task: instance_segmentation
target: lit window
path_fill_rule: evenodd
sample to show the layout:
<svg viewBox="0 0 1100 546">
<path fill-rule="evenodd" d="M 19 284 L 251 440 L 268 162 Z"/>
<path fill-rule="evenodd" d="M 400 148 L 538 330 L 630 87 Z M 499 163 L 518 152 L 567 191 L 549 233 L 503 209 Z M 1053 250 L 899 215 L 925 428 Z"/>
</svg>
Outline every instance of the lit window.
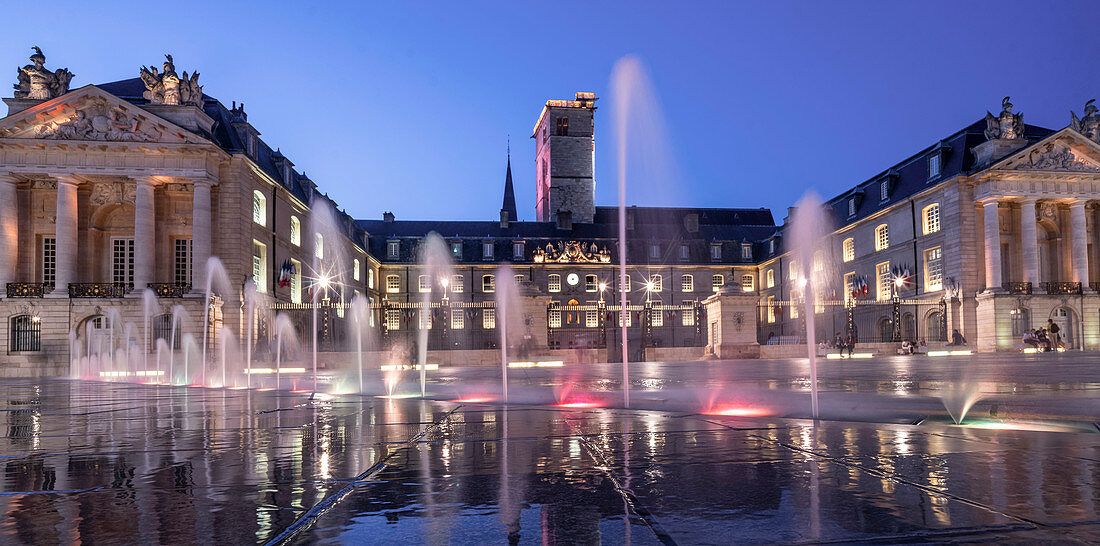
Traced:
<svg viewBox="0 0 1100 546">
<path fill-rule="evenodd" d="M 452 292 L 456 293 L 460 293 L 464 292 L 464 275 L 453 275 L 450 284 Z"/>
<path fill-rule="evenodd" d="M 420 329 L 425 329 L 430 330 L 433 326 L 433 321 L 432 310 L 428 309 L 421 309 L 418 313 L 418 325 Z"/>
<path fill-rule="evenodd" d="M 549 310 L 548 323 L 549 321 L 549 327 L 554 328 L 561 328 L 561 309 L 554 307 Z"/>
<path fill-rule="evenodd" d="M 400 247 L 400 241 L 388 241 L 387 246 L 387 259 L 396 259 L 399 257 Z"/>
<path fill-rule="evenodd" d="M 55 284 L 56 266 L 56 239 L 51 237 L 42 239 L 42 255 L 41 280 L 44 284 L 52 286 Z"/>
<path fill-rule="evenodd" d="M 585 312 L 585 326 L 591 328 L 598 327 L 599 323 L 599 310 L 595 306 L 595 302 L 589 302 L 590 304 L 589 308 Z"/>
<path fill-rule="evenodd" d="M 113 238 L 112 243 L 113 256 L 112 281 L 119 284 L 130 284 L 133 282 L 134 270 L 135 243 L 133 238 Z"/>
<path fill-rule="evenodd" d="M 482 278 L 482 291 L 488 293 L 495 292 L 495 275 L 484 275 Z"/>
<path fill-rule="evenodd" d="M 941 158 L 940 154 L 936 153 L 928 157 L 928 162 L 929 174 L 928 178 L 931 179 L 935 178 L 940 175 L 941 171 Z"/>
<path fill-rule="evenodd" d="M 253 191 L 253 219 L 254 223 L 264 226 L 266 225 L 266 197 L 258 190 Z"/>
<path fill-rule="evenodd" d="M 844 300 L 846 305 L 850 305 L 856 295 L 854 294 L 855 288 L 855 272 L 850 272 L 845 274 L 843 278 L 844 290 Z"/>
<path fill-rule="evenodd" d="M 750 274 L 746 274 L 741 276 L 741 280 L 742 290 L 745 292 L 752 292 L 755 288 L 755 279 L 754 275 Z"/>
<path fill-rule="evenodd" d="M 361 278 L 360 273 L 360 259 L 353 259 L 353 279 L 358 282 Z"/>
<path fill-rule="evenodd" d="M 464 319 L 465 317 L 463 309 L 455 309 L 451 311 L 450 317 L 451 325 L 451 329 L 457 330 L 464 329 Z"/>
<path fill-rule="evenodd" d="M 632 326 L 632 313 L 629 311 L 624 312 L 619 312 L 618 324 L 619 328 L 623 326 L 623 318 L 625 315 L 626 326 L 628 327 Z"/>
<path fill-rule="evenodd" d="M 301 246 L 301 226 L 299 218 L 296 216 L 291 216 L 290 221 L 290 240 L 293 245 L 297 246 Z"/>
<path fill-rule="evenodd" d="M 485 308 L 482 312 L 482 327 L 485 329 L 494 329 L 496 326 L 495 314 L 496 308 Z M 559 326 L 560 324 L 560 317 L 559 319 Z"/>
<path fill-rule="evenodd" d="M 681 326 L 695 326 L 695 313 L 693 309 L 686 309 L 681 311 Z M 694 303 L 694 302 L 686 300 L 682 304 L 689 305 Z"/>
<path fill-rule="evenodd" d="M 660 256 L 660 250 L 659 245 L 655 244 L 650 244 L 650 250 L 649 255 L 651 259 L 658 259 Z"/>
<path fill-rule="evenodd" d="M 654 327 L 662 327 L 664 319 L 664 311 L 654 310 L 651 309 L 649 315 L 650 325 Z"/>
<path fill-rule="evenodd" d="M 400 279 L 398 275 L 388 275 L 386 278 L 386 291 L 389 293 L 395 293 L 399 292 L 400 286 Z"/>
<path fill-rule="evenodd" d="M 720 244 L 713 244 L 710 248 L 710 256 L 712 260 L 721 260 L 722 248 Z"/>
<path fill-rule="evenodd" d="M 521 284 L 525 280 L 525 276 L 521 274 L 522 275 L 514 275 L 514 280 L 517 285 Z"/>
<path fill-rule="evenodd" d="M 938 232 L 940 229 L 940 207 L 938 203 L 934 203 L 924 208 L 922 212 L 923 222 L 923 233 L 926 235 Z"/>
<path fill-rule="evenodd" d="M 257 288 L 257 292 L 266 293 L 267 289 L 267 266 L 266 245 L 254 240 L 253 245 L 253 280 Z"/>
<path fill-rule="evenodd" d="M 799 316 L 799 306 L 796 302 L 792 302 L 788 307 L 788 315 L 790 319 L 797 319 Z"/>
<path fill-rule="evenodd" d="M 854 198 L 849 198 L 847 203 L 848 211 L 848 216 L 854 216 L 856 213 L 856 203 Z"/>
<path fill-rule="evenodd" d="M 568 136 L 568 117 L 560 117 L 556 119 L 556 136 Z"/>
<path fill-rule="evenodd" d="M 875 228 L 875 247 L 876 251 L 880 251 L 888 249 L 889 245 L 889 241 L 888 224 L 881 224 Z"/>
<path fill-rule="evenodd" d="M 561 274 L 549 274 L 548 277 L 548 292 L 561 292 Z"/>
<path fill-rule="evenodd" d="M 374 289 L 375 285 L 375 272 L 372 268 L 368 268 L 368 289 Z"/>
<path fill-rule="evenodd" d="M 854 238 L 847 238 L 843 241 L 842 248 L 842 256 L 843 262 L 849 262 L 854 260 L 855 253 L 854 242 Z"/>
<path fill-rule="evenodd" d="M 324 239 L 322 233 L 315 233 L 315 245 L 314 254 L 317 259 L 324 259 Z"/>
<path fill-rule="evenodd" d="M 942 252 L 941 246 L 928 249 L 924 251 L 924 269 L 925 287 L 927 291 L 935 291 L 943 289 L 943 275 Z"/>
<path fill-rule="evenodd" d="M 489 241 L 484 241 L 482 247 L 483 259 L 493 259 L 494 255 L 494 246 L 493 242 Z"/>
<path fill-rule="evenodd" d="M 795 260 L 791 260 L 788 265 L 788 274 L 789 280 L 796 280 L 799 275 L 799 263 Z"/>
<path fill-rule="evenodd" d="M 775 323 L 776 317 L 775 296 L 768 296 L 767 301 L 767 323 Z"/>
<path fill-rule="evenodd" d="M 712 276 L 712 291 L 717 292 L 721 289 L 725 282 L 724 275 L 718 274 Z"/>
<path fill-rule="evenodd" d="M 824 258 L 822 250 L 817 250 L 813 252 L 812 267 L 812 272 L 820 272 L 824 270 Z"/>
<path fill-rule="evenodd" d="M 662 275 L 656 274 L 651 277 L 652 289 L 653 292 L 661 292 L 663 289 L 663 279 Z"/>
<path fill-rule="evenodd" d="M 400 329 L 401 315 L 401 311 L 397 309 L 386 309 L 386 329 L 393 331 Z"/>
<path fill-rule="evenodd" d="M 191 281 L 191 272 L 192 248 L 191 239 L 184 239 L 180 238 L 174 240 L 175 251 L 174 256 L 174 282 L 181 285 L 190 285 Z"/>
<path fill-rule="evenodd" d="M 629 274 L 627 274 L 622 278 L 623 284 L 622 290 L 628 292 L 631 290 L 631 278 Z"/>
<path fill-rule="evenodd" d="M 878 300 L 889 300 L 891 297 L 891 288 L 893 283 L 892 275 L 890 269 L 889 262 L 878 263 L 876 267 L 877 291 L 876 296 Z"/>
<path fill-rule="evenodd" d="M 685 244 L 680 246 L 680 260 L 688 260 L 690 256 L 689 246 Z"/>
<path fill-rule="evenodd" d="M 597 275 L 585 275 L 585 292 L 596 292 L 598 288 L 598 284 Z"/>
<path fill-rule="evenodd" d="M 766 288 L 773 288 L 775 283 L 774 282 L 774 270 L 770 269 L 766 271 Z"/>
<path fill-rule="evenodd" d="M 421 293 L 427 293 L 431 292 L 431 280 L 429 275 L 418 275 L 418 291 Z"/>
<path fill-rule="evenodd" d="M 41 350 L 41 318 L 37 315 L 24 314 L 11 317 L 9 324 L 9 340 L 10 338 L 9 350 L 13 352 L 32 352 Z"/>
<path fill-rule="evenodd" d="M 291 298 L 291 302 L 297 304 L 302 303 L 302 290 L 301 275 L 302 269 L 301 262 L 294 259 L 290 260 L 292 269 L 290 281 Z"/>
<path fill-rule="evenodd" d="M 884 180 L 880 182 L 880 199 L 884 201 L 888 199 L 889 195 L 890 185 L 889 180 Z"/>
<path fill-rule="evenodd" d="M 521 260 L 524 258 L 525 250 L 525 243 L 521 241 L 514 241 L 513 244 L 513 260 Z"/>
<path fill-rule="evenodd" d="M 462 255 L 462 243 L 459 241 L 454 241 L 450 244 L 452 255 L 456 260 L 461 259 Z"/>
<path fill-rule="evenodd" d="M 747 261 L 752 259 L 752 248 L 751 244 L 743 243 L 741 246 L 741 256 L 742 260 L 746 260 Z"/>
<path fill-rule="evenodd" d="M 769 243 L 769 253 L 774 255 L 776 244 L 774 239 L 770 239 L 768 243 Z"/>
<path fill-rule="evenodd" d="M 693 292 L 694 288 L 693 275 L 681 275 L 681 292 Z"/>
</svg>

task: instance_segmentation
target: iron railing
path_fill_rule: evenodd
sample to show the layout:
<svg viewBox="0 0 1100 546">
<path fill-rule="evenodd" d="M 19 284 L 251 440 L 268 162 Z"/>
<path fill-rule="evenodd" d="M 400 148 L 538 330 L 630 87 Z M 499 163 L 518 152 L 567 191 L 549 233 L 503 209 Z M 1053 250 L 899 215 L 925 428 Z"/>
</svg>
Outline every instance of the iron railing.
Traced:
<svg viewBox="0 0 1100 546">
<path fill-rule="evenodd" d="M 859 343 L 898 342 L 908 339 L 913 341 L 940 342 L 948 340 L 946 302 L 901 299 L 881 301 L 858 301 L 849 303 L 828 301 L 814 305 L 814 317 L 816 328 L 816 342 L 825 341 L 832 342 L 838 333 L 845 339 L 851 332 Z M 806 344 L 805 306 L 803 302 L 779 301 L 771 305 L 759 304 L 757 334 L 759 343 L 771 345 Z M 792 317 L 792 307 L 797 315 Z"/>
<path fill-rule="evenodd" d="M 70 283 L 68 287 L 69 298 L 119 298 L 125 296 L 133 286 L 126 283 Z"/>
<path fill-rule="evenodd" d="M 42 283 L 10 282 L 6 286 L 6 294 L 8 298 L 42 298 L 46 292 L 52 290 L 53 286 Z"/>
<path fill-rule="evenodd" d="M 183 298 L 191 289 L 190 283 L 149 283 L 147 288 L 151 289 L 158 298 Z"/>
<path fill-rule="evenodd" d="M 1032 294 L 1033 288 L 1031 282 L 1004 282 L 1001 287 L 1008 293 L 1015 295 L 1028 295 Z"/>
<path fill-rule="evenodd" d="M 1078 282 L 1065 282 L 1058 281 L 1054 282 L 1046 282 L 1041 284 L 1041 287 L 1045 290 L 1047 294 L 1060 295 L 1077 295 L 1082 294 L 1082 283 Z"/>
</svg>

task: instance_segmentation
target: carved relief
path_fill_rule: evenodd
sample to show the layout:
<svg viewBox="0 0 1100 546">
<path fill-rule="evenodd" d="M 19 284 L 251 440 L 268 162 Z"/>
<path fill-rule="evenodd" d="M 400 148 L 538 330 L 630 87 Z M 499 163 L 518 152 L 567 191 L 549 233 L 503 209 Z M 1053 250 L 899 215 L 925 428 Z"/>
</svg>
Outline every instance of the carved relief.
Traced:
<svg viewBox="0 0 1100 546">
<path fill-rule="evenodd" d="M 52 72 L 44 67 L 46 58 L 39 47 L 33 46 L 35 53 L 29 58 L 33 63 L 18 69 L 18 83 L 14 85 L 15 90 L 14 97 L 19 98 L 47 100 L 60 96 L 68 92 L 70 81 L 74 75 L 65 67 Z"/>
<path fill-rule="evenodd" d="M 160 140 L 161 132 L 150 123 L 133 118 L 121 109 L 113 106 L 103 97 L 95 97 L 66 120 L 47 122 L 37 128 L 35 137 L 45 139 L 144 142 Z"/>
<path fill-rule="evenodd" d="M 1039 149 L 1032 150 L 1026 158 L 1016 167 L 1022 170 L 1054 170 L 1078 172 L 1100 172 L 1099 168 L 1078 157 L 1073 151 L 1066 146 L 1051 142 L 1044 145 Z"/>
<path fill-rule="evenodd" d="M 121 181 L 113 182 L 97 182 L 93 188 L 91 198 L 92 202 L 100 205 L 113 204 L 134 204 L 136 195 L 136 186 L 133 184 L 128 184 Z"/>
<path fill-rule="evenodd" d="M 611 263 L 611 252 L 605 248 L 599 250 L 594 243 L 587 245 L 575 241 L 563 242 L 559 241 L 556 247 L 549 243 L 543 248 L 535 248 L 533 256 L 536 263 L 552 262 L 563 263 Z"/>
<path fill-rule="evenodd" d="M 1045 219 L 1053 221 L 1056 221 L 1057 213 L 1056 205 L 1053 202 L 1045 201 L 1040 204 L 1039 215 L 1040 219 Z"/>
<path fill-rule="evenodd" d="M 141 78 L 147 89 L 142 96 L 153 104 L 176 105 L 193 105 L 201 108 L 203 104 L 202 95 L 202 88 L 198 83 L 199 73 L 197 72 L 190 76 L 184 70 L 182 78 L 176 73 L 173 59 L 171 55 L 165 55 L 167 61 L 163 63 L 163 73 L 158 72 L 156 67 L 149 68 L 142 66 L 139 73 Z"/>
</svg>

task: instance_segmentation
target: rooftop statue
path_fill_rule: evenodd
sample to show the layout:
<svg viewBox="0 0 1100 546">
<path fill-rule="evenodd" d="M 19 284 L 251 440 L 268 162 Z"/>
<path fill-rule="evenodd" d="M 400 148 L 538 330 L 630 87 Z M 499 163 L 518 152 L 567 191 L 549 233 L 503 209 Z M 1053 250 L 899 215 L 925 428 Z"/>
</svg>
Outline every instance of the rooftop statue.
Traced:
<svg viewBox="0 0 1100 546">
<path fill-rule="evenodd" d="M 52 72 L 44 67 L 46 58 L 39 46 L 33 46 L 34 54 L 29 58 L 33 63 L 18 69 L 18 83 L 14 85 L 14 98 L 20 98 L 46 100 L 60 96 L 68 92 L 70 81 L 74 75 L 65 67 Z"/>
<path fill-rule="evenodd" d="M 140 69 L 140 76 L 147 89 L 143 95 L 152 104 L 179 105 L 190 105 L 202 107 L 202 88 L 198 83 L 199 73 L 197 72 L 190 76 L 185 70 L 181 77 L 176 73 L 172 55 L 165 55 L 166 61 L 163 65 L 163 74 L 154 67 L 148 68 L 144 66 Z"/>
<path fill-rule="evenodd" d="M 1093 104 L 1096 99 L 1092 99 L 1086 102 L 1082 119 L 1078 118 L 1075 113 L 1071 110 L 1071 127 L 1075 130 L 1084 135 L 1093 141 L 1100 142 L 1100 114 L 1096 105 Z"/>
<path fill-rule="evenodd" d="M 985 135 L 987 139 L 1005 139 L 1010 140 L 1024 138 L 1024 125 L 1022 119 L 1022 113 L 1012 113 L 1013 104 L 1010 101 L 1010 97 L 1006 96 L 1002 101 L 1002 111 L 999 116 L 995 116 L 987 111 L 987 115 L 985 119 L 987 123 L 987 127 L 985 131 Z"/>
</svg>

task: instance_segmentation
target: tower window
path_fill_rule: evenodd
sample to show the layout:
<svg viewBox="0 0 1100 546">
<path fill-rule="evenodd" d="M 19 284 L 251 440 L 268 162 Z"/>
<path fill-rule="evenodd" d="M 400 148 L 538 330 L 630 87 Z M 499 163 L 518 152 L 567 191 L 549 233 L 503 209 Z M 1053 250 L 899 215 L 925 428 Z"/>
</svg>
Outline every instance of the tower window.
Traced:
<svg viewBox="0 0 1100 546">
<path fill-rule="evenodd" d="M 568 136 L 568 117 L 560 117 L 556 119 L 556 136 Z"/>
</svg>

